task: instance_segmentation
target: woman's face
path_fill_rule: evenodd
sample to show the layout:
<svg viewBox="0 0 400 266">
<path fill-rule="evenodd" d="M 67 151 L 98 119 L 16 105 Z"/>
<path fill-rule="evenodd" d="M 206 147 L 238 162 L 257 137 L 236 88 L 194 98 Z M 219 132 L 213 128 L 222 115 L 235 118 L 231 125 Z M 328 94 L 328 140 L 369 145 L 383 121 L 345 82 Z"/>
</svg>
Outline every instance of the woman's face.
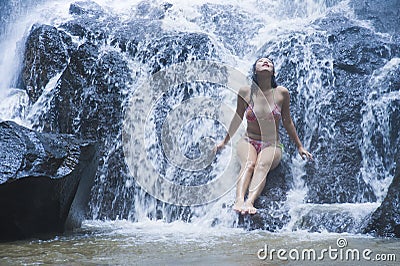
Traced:
<svg viewBox="0 0 400 266">
<path fill-rule="evenodd" d="M 270 59 L 266 58 L 261 58 L 256 61 L 255 69 L 256 73 L 259 72 L 263 71 L 267 71 L 273 73 L 274 71 L 274 67 L 273 63 Z"/>
</svg>

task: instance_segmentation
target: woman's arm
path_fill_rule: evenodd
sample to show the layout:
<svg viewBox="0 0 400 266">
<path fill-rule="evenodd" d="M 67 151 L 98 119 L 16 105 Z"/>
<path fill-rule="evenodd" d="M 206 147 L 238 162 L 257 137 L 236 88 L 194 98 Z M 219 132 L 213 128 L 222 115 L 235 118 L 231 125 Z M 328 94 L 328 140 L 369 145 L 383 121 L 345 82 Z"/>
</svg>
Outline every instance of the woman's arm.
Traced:
<svg viewBox="0 0 400 266">
<path fill-rule="evenodd" d="M 281 112 L 283 125 L 287 132 L 289 136 L 294 142 L 297 148 L 299 153 L 303 159 L 307 158 L 312 160 L 312 156 L 303 146 L 297 134 L 297 132 L 291 117 L 290 112 L 290 96 L 289 92 L 287 88 L 281 87 L 282 94 L 283 98 L 282 108 Z"/>
<path fill-rule="evenodd" d="M 245 100 L 248 95 L 250 91 L 250 88 L 244 87 L 239 90 L 237 97 L 237 102 L 236 111 L 234 117 L 233 117 L 229 126 L 228 131 L 225 137 L 221 143 L 217 145 L 217 149 L 221 149 L 222 148 L 228 143 L 231 138 L 236 132 L 242 122 L 245 110 L 246 110 L 248 104 L 247 104 L 246 100 Z"/>
</svg>

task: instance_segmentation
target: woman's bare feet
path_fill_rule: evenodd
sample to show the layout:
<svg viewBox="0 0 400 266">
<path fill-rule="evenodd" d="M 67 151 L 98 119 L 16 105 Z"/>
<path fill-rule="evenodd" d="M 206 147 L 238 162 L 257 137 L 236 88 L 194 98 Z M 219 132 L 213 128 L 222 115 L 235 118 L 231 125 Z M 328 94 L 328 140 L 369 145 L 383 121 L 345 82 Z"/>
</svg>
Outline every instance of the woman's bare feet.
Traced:
<svg viewBox="0 0 400 266">
<path fill-rule="evenodd" d="M 244 205 L 244 206 L 246 210 L 246 212 L 248 212 L 250 214 L 256 214 L 257 210 L 253 205 L 254 204 L 250 201 L 246 201 Z"/>
<path fill-rule="evenodd" d="M 254 214 L 258 211 L 257 210 L 250 201 L 242 202 L 244 201 L 236 201 L 233 207 L 232 207 L 234 211 L 243 215 L 247 214 Z"/>
</svg>

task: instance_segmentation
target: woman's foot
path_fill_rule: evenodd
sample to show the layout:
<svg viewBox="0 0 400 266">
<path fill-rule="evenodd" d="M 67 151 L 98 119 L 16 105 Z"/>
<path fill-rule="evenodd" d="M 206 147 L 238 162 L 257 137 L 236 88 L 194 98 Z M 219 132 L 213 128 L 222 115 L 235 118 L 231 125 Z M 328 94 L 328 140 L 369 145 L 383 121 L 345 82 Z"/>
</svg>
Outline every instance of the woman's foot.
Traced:
<svg viewBox="0 0 400 266">
<path fill-rule="evenodd" d="M 250 214 L 255 214 L 257 213 L 257 209 L 254 207 L 252 202 L 248 201 L 246 201 L 244 205 L 246 212 Z"/>
<path fill-rule="evenodd" d="M 242 213 L 244 209 L 244 205 L 243 207 L 244 202 L 242 201 L 236 201 L 232 208 L 233 208 L 234 211 L 238 213 Z"/>
</svg>

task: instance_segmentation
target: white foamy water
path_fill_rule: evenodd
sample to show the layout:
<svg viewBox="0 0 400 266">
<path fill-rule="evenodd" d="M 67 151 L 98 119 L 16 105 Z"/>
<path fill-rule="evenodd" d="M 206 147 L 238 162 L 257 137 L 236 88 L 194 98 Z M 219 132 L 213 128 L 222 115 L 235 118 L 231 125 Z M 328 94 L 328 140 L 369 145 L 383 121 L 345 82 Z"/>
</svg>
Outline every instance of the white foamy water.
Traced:
<svg viewBox="0 0 400 266">
<path fill-rule="evenodd" d="M 391 119 L 388 115 L 392 110 L 400 105 L 400 90 L 388 91 L 388 77 L 399 74 L 400 64 L 400 58 L 393 58 L 382 68 L 375 71 L 370 80 L 369 84 L 373 90 L 368 96 L 367 104 L 363 107 L 362 112 L 363 116 L 362 127 L 363 133 L 365 137 L 360 141 L 362 149 L 363 159 L 361 172 L 366 183 L 370 184 L 374 190 L 375 195 L 378 197 L 379 201 L 383 200 L 386 194 L 393 177 L 391 173 L 393 173 L 396 165 L 392 162 L 386 160 L 386 155 L 393 151 L 393 145 L 390 140 Z M 379 152 L 373 140 L 377 137 L 375 131 L 382 135 L 382 142 L 383 150 Z"/>
</svg>

